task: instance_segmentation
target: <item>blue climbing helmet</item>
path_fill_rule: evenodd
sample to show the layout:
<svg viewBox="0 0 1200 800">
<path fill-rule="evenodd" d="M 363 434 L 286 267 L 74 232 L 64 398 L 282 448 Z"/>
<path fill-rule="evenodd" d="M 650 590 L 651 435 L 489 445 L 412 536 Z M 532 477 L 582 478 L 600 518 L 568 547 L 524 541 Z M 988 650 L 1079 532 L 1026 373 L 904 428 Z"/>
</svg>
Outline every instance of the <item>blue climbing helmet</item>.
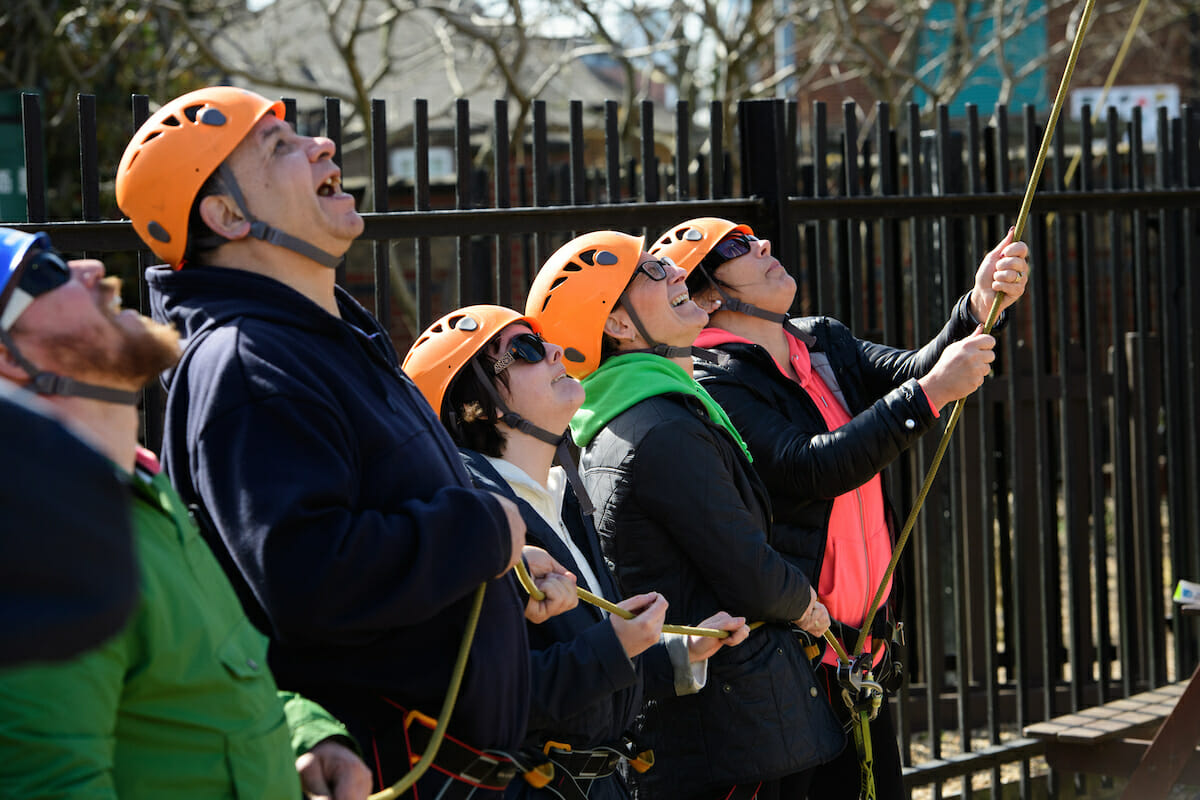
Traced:
<svg viewBox="0 0 1200 800">
<path fill-rule="evenodd" d="M 10 334 L 11 329 L 21 315 L 38 296 L 58 288 L 71 281 L 71 272 L 65 261 L 53 247 L 49 236 L 44 231 L 32 234 L 0 226 L 0 341 L 15 361 L 30 376 L 29 391 L 43 395 L 77 396 L 126 405 L 136 405 L 139 393 L 86 383 L 40 369 L 23 355 Z"/>
<path fill-rule="evenodd" d="M 9 228 L 0 228 L 0 330 L 8 331 L 37 295 L 55 288 L 70 280 L 70 273 L 62 259 L 53 248 L 48 235 L 41 232 L 31 234 Z"/>
</svg>

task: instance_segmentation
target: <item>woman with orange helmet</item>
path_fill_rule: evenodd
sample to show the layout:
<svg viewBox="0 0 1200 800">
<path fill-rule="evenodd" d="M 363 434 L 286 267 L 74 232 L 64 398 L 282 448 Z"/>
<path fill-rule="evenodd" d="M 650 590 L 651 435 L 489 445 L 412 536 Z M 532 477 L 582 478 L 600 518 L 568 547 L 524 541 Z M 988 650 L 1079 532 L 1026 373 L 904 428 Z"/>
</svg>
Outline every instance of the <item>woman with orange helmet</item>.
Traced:
<svg viewBox="0 0 1200 800">
<path fill-rule="evenodd" d="M 920 351 L 904 351 L 856 339 L 840 322 L 824 317 L 789 318 L 797 284 L 792 276 L 772 255 L 769 242 L 755 238 L 752 228 L 719 218 L 697 218 L 675 225 L 658 239 L 650 252 L 674 259 L 689 274 L 687 285 L 700 304 L 713 309 L 709 324 L 697 341 L 720 354 L 715 363 L 696 363 L 697 379 L 717 400 L 741 432 L 770 493 L 779 550 L 804 569 L 833 618 L 834 634 L 849 648 L 854 648 L 867 609 L 891 560 L 896 515 L 886 501 L 880 471 L 934 426 L 941 406 L 973 392 L 990 369 L 995 339 L 978 330 L 998 292 L 1006 308 L 1020 297 L 1026 284 L 1026 246 L 1007 237 L 981 263 L 972 292 L 960 300 L 944 330 Z M 886 697 L 870 727 L 877 798 L 902 798 L 901 762 Z M 860 782 L 859 753 L 849 746 L 837 759 L 815 770 L 810 797 L 857 799 Z M 876 618 L 868 645 L 878 678 L 893 689 L 902 680 L 897 660 L 887 658 L 897 616 L 894 602 Z M 840 698 L 836 655 L 826 651 L 819 675 L 823 692 Z M 851 716 L 841 699 L 832 702 L 843 723 Z"/>
<path fill-rule="evenodd" d="M 665 698 L 647 707 L 636 735 L 656 752 L 655 768 L 633 777 L 639 798 L 703 799 L 796 797 L 806 791 L 808 771 L 840 751 L 845 740 L 792 627 L 793 622 L 814 635 L 822 634 L 829 620 L 804 574 L 772 548 L 771 515 L 765 492 L 735 426 L 692 377 L 691 347 L 709 316 L 690 299 L 682 268 L 644 252 L 644 239 L 606 230 L 581 236 L 565 244 L 543 265 L 530 291 L 525 312 L 540 324 L 546 337 L 563 346 L 566 370 L 582 379 L 587 399 L 571 421 L 572 434 L 582 448 L 582 478 L 597 507 L 596 526 L 623 593 L 659 590 L 673 601 L 666 618 L 673 623 L 697 618 L 721 608 L 766 623 L 740 647 L 720 650 L 709 659 L 709 683 L 696 695 Z"/>
<path fill-rule="evenodd" d="M 568 422 L 585 398 L 581 384 L 565 372 L 562 348 L 543 339 L 538 321 L 503 307 L 479 305 L 459 309 L 439 319 L 417 338 L 404 363 L 404 369 L 422 391 L 454 439 L 477 486 L 506 495 L 519 505 L 527 526 L 527 541 L 543 547 L 577 575 L 582 586 L 613 601 L 620 595 L 601 555 L 587 495 L 580 487 L 566 443 Z M 638 614 L 629 621 L 584 604 L 538 625 L 529 625 L 533 683 L 529 730 L 519 761 L 554 765 L 554 776 L 544 788 L 521 782 L 511 785 L 508 797 L 625 800 L 630 795 L 616 769 L 622 757 L 631 755 L 623 741 L 644 699 L 693 693 L 704 685 L 706 659 L 722 645 L 739 644 L 749 633 L 744 620 L 720 612 L 700 624 L 732 631 L 726 640 L 670 635 L 659 641 L 668 601 L 653 591 L 623 600 L 618 605 Z M 557 452 L 561 467 L 551 468 Z"/>
</svg>

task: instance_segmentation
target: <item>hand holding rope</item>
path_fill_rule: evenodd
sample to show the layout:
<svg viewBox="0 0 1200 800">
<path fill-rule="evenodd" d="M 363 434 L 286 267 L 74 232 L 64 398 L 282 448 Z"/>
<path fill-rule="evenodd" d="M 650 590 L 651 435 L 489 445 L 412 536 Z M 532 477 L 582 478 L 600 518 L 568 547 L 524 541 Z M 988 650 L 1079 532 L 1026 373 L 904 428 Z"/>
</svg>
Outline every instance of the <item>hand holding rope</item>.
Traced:
<svg viewBox="0 0 1200 800">
<path fill-rule="evenodd" d="M 581 587 L 576 586 L 576 592 L 579 598 L 591 604 L 627 620 L 633 618 L 637 615 Z M 725 638 L 730 635 L 729 631 L 717 629 L 669 624 L 663 624 L 662 632 L 718 638 Z M 545 594 L 536 586 L 523 562 L 518 562 L 515 568 L 517 576 L 526 592 L 535 600 L 545 599 Z M 759 623 L 750 627 L 757 627 Z"/>
</svg>

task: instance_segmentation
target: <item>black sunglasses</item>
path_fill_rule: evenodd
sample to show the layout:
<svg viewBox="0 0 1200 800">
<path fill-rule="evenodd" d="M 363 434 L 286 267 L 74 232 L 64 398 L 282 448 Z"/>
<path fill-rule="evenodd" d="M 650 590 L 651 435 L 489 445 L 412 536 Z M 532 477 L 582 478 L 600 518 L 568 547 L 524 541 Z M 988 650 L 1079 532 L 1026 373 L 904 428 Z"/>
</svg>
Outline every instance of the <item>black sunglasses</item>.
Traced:
<svg viewBox="0 0 1200 800">
<path fill-rule="evenodd" d="M 31 299 L 63 286 L 71 280 L 70 268 L 55 250 L 45 249 L 30 255 L 25 264 L 19 267 L 19 273 L 16 278 L 16 287 Z M 9 328 L 15 322 L 15 318 L 3 322 L 5 329 Z M 0 319 L 3 319 L 3 313 L 6 303 L 0 307 Z M 8 303 L 13 298 L 10 294 Z"/>
<path fill-rule="evenodd" d="M 493 374 L 499 374 L 512 365 L 517 358 L 529 363 L 537 363 L 544 359 L 546 353 L 543 339 L 540 335 L 533 333 L 521 333 L 516 335 L 510 340 L 507 352 L 500 356 L 493 365 Z"/>
<path fill-rule="evenodd" d="M 672 267 L 676 266 L 675 261 L 665 256 L 655 260 L 650 260 L 640 263 L 635 270 L 634 277 L 640 272 L 644 274 L 653 281 L 657 282 L 664 280 L 667 276 L 667 267 Z"/>
<path fill-rule="evenodd" d="M 727 237 L 716 244 L 709 253 L 710 257 L 714 255 L 720 258 L 720 263 L 734 259 L 751 252 L 754 243 L 759 241 L 756 236 L 739 233 Z"/>
<path fill-rule="evenodd" d="M 18 287 L 33 298 L 60 287 L 70 281 L 71 277 L 70 269 L 58 253 L 52 250 L 42 250 L 31 257 L 18 278 Z"/>
</svg>

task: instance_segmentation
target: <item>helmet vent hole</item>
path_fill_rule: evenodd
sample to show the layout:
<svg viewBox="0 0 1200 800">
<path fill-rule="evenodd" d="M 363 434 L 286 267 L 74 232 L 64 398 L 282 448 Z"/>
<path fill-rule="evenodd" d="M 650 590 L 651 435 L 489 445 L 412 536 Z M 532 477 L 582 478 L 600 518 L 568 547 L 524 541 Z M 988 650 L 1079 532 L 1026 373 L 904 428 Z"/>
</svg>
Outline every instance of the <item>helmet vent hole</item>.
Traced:
<svg viewBox="0 0 1200 800">
<path fill-rule="evenodd" d="M 155 138 L 156 138 L 162 134 L 158 131 L 154 131 L 145 137 L 142 141 L 143 145 Z"/>
<path fill-rule="evenodd" d="M 183 109 L 183 113 L 189 121 L 194 122 L 197 120 L 197 116 L 201 110 L 206 107 L 202 104 L 196 104 L 194 105 L 190 105 Z"/>
<path fill-rule="evenodd" d="M 562 268 L 564 272 L 579 272 L 583 270 L 583 267 L 573 262 L 569 262 Z"/>
<path fill-rule="evenodd" d="M 209 107 L 200 112 L 197 120 L 202 124 L 217 127 L 224 125 L 226 122 L 226 117 L 221 111 L 215 108 Z"/>
<path fill-rule="evenodd" d="M 594 258 L 596 251 L 592 250 L 581 252 L 578 256 L 581 261 L 590 266 L 594 265 Z"/>
<path fill-rule="evenodd" d="M 565 359 L 574 363 L 582 363 L 586 361 L 585 356 L 578 350 L 572 347 L 568 347 L 564 349 L 563 355 Z"/>
<path fill-rule="evenodd" d="M 181 124 L 179 120 L 173 115 L 162 118 L 161 124 L 173 127 L 179 127 Z"/>
<path fill-rule="evenodd" d="M 156 221 L 151 221 L 148 225 L 148 233 L 156 240 L 165 243 L 169 243 L 171 239 L 170 235 L 165 228 Z"/>
<path fill-rule="evenodd" d="M 551 292 L 555 290 L 568 279 L 565 277 L 557 277 L 553 282 L 550 288 Z"/>
</svg>

